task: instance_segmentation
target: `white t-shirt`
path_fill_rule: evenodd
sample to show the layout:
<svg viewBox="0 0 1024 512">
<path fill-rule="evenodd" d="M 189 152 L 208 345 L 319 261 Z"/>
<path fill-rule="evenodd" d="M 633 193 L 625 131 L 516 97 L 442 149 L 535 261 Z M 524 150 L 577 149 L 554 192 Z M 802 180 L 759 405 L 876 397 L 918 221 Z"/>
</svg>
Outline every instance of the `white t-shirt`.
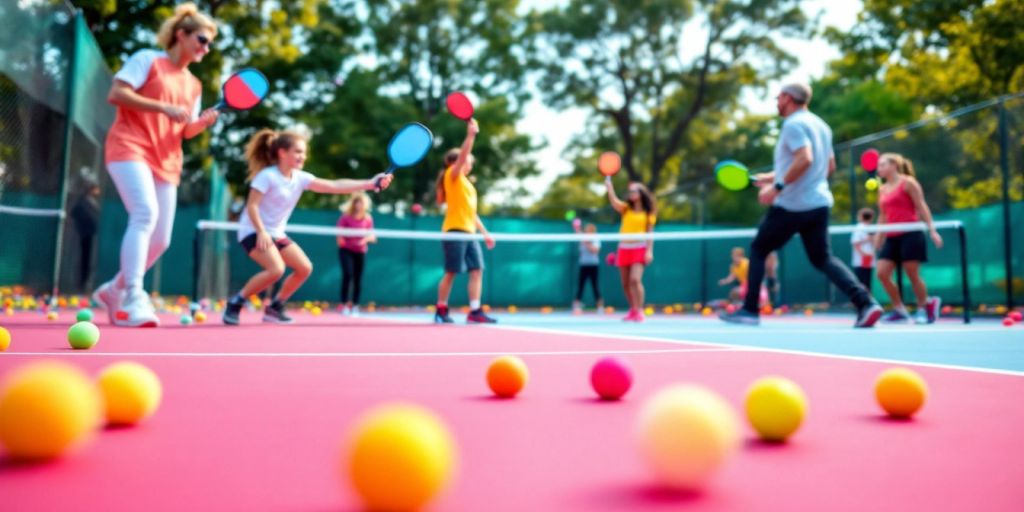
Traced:
<svg viewBox="0 0 1024 512">
<path fill-rule="evenodd" d="M 122 81 L 128 84 L 135 90 L 140 89 L 146 82 L 148 78 L 153 64 L 159 58 L 170 58 L 165 51 L 149 49 L 145 49 L 136 52 L 126 61 L 121 69 L 114 75 L 114 79 Z M 198 118 L 201 112 L 201 95 L 194 104 L 192 115 L 193 120 Z"/>
<path fill-rule="evenodd" d="M 588 250 L 585 242 L 579 242 L 579 264 L 582 266 L 592 266 L 600 264 L 600 257 L 599 255 L 601 244 L 600 240 L 594 239 L 589 241 L 598 251 L 597 253 L 593 253 Z"/>
<path fill-rule="evenodd" d="M 290 179 L 285 178 L 276 166 L 270 166 L 260 171 L 253 179 L 250 185 L 252 189 L 257 190 L 263 193 L 263 197 L 258 207 L 258 212 L 265 229 L 275 240 L 285 237 L 285 227 L 289 218 L 302 194 L 317 177 L 309 173 L 301 170 L 294 170 Z M 241 216 L 239 222 L 241 226 L 238 232 L 239 241 L 256 232 L 246 207 Z"/>
<path fill-rule="evenodd" d="M 852 259 L 852 266 L 856 268 L 874 268 L 874 257 L 875 251 L 872 236 L 866 230 L 864 224 L 858 224 L 851 235 Z M 856 245 L 863 240 L 867 242 L 861 247 L 863 251 L 872 256 L 865 257 L 856 250 Z"/>
</svg>

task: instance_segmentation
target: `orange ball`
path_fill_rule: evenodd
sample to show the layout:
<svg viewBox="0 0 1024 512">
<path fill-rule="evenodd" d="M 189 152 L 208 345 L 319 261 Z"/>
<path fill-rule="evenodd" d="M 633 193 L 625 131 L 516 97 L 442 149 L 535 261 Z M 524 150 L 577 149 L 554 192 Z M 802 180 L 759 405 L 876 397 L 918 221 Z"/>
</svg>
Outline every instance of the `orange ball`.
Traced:
<svg viewBox="0 0 1024 512">
<path fill-rule="evenodd" d="M 898 418 L 910 418 L 923 406 L 927 398 L 928 392 L 927 384 L 919 374 L 907 368 L 892 368 L 882 373 L 877 379 L 875 385 L 875 394 L 877 402 L 890 416 Z"/>
<path fill-rule="evenodd" d="M 490 365 L 487 371 L 487 383 L 496 396 L 503 398 L 511 398 L 516 396 L 527 384 L 529 377 L 528 368 L 522 360 L 514 356 L 501 356 L 494 360 Z"/>
</svg>

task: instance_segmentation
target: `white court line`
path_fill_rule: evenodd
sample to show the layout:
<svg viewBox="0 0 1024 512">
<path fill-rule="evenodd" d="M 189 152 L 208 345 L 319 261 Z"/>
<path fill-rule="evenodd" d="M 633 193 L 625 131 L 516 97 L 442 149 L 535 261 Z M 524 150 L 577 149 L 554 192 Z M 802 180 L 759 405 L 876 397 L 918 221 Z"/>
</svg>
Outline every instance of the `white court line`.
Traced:
<svg viewBox="0 0 1024 512">
<path fill-rule="evenodd" d="M 110 352 L 77 351 L 72 353 L 66 352 L 8 352 L 0 353 L 0 357 L 11 356 L 65 356 L 78 357 L 82 356 L 105 357 L 190 357 L 194 358 L 211 357 L 277 357 L 288 358 L 330 357 L 347 358 L 391 357 L 458 357 L 514 355 L 531 356 L 605 355 L 633 355 L 702 352 L 735 352 L 751 350 L 746 347 L 710 347 L 708 348 L 662 349 L 599 350 L 561 351 L 498 351 L 476 352 L 367 352 L 363 353 L 341 352 L 299 353 L 279 352 L 275 353 L 243 352 L 236 353 L 226 352 L 213 352 L 209 353 L 193 352 Z"/>
<path fill-rule="evenodd" d="M 886 328 L 874 332 L 897 333 L 901 335 L 910 334 L 933 335 L 939 333 L 956 333 L 967 332 L 971 333 L 988 332 L 1004 332 L 1006 328 L 941 328 L 901 327 L 892 330 Z M 673 334 L 682 332 L 704 334 L 743 334 L 751 332 L 757 332 L 758 327 L 747 327 L 743 326 L 716 328 L 690 328 L 682 326 L 674 329 L 644 329 L 645 333 L 660 334 Z M 847 332 L 851 326 L 839 327 L 832 329 L 777 329 L 762 324 L 761 328 L 766 330 L 762 332 L 777 334 L 834 334 L 838 332 Z M 507 324 L 502 327 L 516 327 L 511 324 Z M 626 329 L 623 327 L 616 327 L 616 329 Z M 755 329 L 750 332 L 746 329 Z M 903 340 L 893 340 L 897 342 Z"/>
<path fill-rule="evenodd" d="M 1024 377 L 1024 371 L 1005 370 L 922 362 L 815 352 L 767 347 L 761 347 L 738 344 L 692 340 L 675 339 L 650 336 L 632 335 L 613 333 L 605 334 L 548 328 L 530 327 L 506 325 L 491 325 L 484 328 L 517 330 L 550 334 L 569 335 L 581 337 L 609 339 L 622 339 L 673 344 L 678 345 L 682 344 L 705 345 L 727 348 L 741 348 L 751 352 L 767 352 L 805 356 L 903 365 L 1003 375 Z M 748 331 L 738 327 L 735 332 L 739 334 L 757 334 L 757 327 L 751 327 Z"/>
</svg>

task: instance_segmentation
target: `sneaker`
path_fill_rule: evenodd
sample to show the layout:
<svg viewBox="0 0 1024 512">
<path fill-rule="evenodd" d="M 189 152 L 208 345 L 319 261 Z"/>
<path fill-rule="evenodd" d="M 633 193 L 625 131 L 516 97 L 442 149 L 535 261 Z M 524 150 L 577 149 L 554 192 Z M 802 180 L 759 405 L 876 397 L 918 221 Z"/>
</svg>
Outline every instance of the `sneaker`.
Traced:
<svg viewBox="0 0 1024 512">
<path fill-rule="evenodd" d="M 578 301 L 574 301 L 572 305 L 572 314 L 575 315 L 580 315 L 583 313 L 582 304 Z"/>
<path fill-rule="evenodd" d="M 626 316 L 622 318 L 623 323 L 624 322 L 630 322 L 635 321 L 638 311 L 632 308 L 628 311 L 628 312 Z"/>
<path fill-rule="evenodd" d="M 284 304 L 275 300 L 264 309 L 263 322 L 272 323 L 289 324 L 295 322 L 292 318 L 286 314 Z"/>
<path fill-rule="evenodd" d="M 236 326 L 240 324 L 240 313 L 245 302 L 238 302 L 228 301 L 225 306 L 222 318 L 223 323 L 227 325 L 234 325 Z"/>
<path fill-rule="evenodd" d="M 487 315 L 483 311 L 478 309 L 479 310 L 474 310 L 469 313 L 466 320 L 467 323 L 481 323 L 492 324 L 497 323 L 497 320 Z"/>
<path fill-rule="evenodd" d="M 905 323 L 909 321 L 910 317 L 908 313 L 904 310 L 900 309 L 894 309 L 881 318 L 882 321 L 886 323 Z"/>
<path fill-rule="evenodd" d="M 434 323 L 439 324 L 447 324 L 454 323 L 454 320 L 449 316 L 449 307 L 438 307 L 435 313 L 434 318 Z"/>
<path fill-rule="evenodd" d="M 637 310 L 635 313 L 632 321 L 638 323 L 643 323 L 646 319 L 645 315 L 642 310 Z"/>
<path fill-rule="evenodd" d="M 913 323 L 920 325 L 924 325 L 930 323 L 928 316 L 924 308 L 920 308 L 913 314 Z"/>
<path fill-rule="evenodd" d="M 935 323 L 940 316 L 942 299 L 938 297 L 931 297 L 926 301 L 925 309 L 927 316 L 927 323 L 930 324 Z"/>
<path fill-rule="evenodd" d="M 358 305 L 353 305 L 349 312 L 349 315 L 353 317 L 358 317 L 360 316 L 360 312 L 359 307 Z"/>
<path fill-rule="evenodd" d="M 859 309 L 857 320 L 854 326 L 856 328 L 869 328 L 874 326 L 881 317 L 884 311 L 882 307 L 877 302 L 873 302 Z"/>
<path fill-rule="evenodd" d="M 750 312 L 743 308 L 741 308 L 732 313 L 728 313 L 720 314 L 719 317 L 724 322 L 733 324 L 742 325 L 756 326 L 760 324 L 759 314 Z"/>
<path fill-rule="evenodd" d="M 99 306 L 107 311 L 110 324 L 114 324 L 114 320 L 115 314 L 120 305 L 121 291 L 115 287 L 115 282 L 112 280 L 101 285 L 92 295 L 92 304 Z"/>
<path fill-rule="evenodd" d="M 159 326 L 159 320 L 156 315 L 148 295 L 141 289 L 123 291 L 123 299 L 115 312 L 113 321 L 114 325 L 125 327 L 155 327 Z"/>
</svg>

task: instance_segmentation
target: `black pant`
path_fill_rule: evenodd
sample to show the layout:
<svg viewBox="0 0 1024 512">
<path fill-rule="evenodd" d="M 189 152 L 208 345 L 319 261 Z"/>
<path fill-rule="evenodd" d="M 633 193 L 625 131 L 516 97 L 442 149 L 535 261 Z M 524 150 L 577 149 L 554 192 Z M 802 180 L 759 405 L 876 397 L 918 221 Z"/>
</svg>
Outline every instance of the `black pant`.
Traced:
<svg viewBox="0 0 1024 512">
<path fill-rule="evenodd" d="M 92 260 L 93 254 L 94 236 L 81 236 L 80 241 L 79 283 L 80 291 L 85 291 L 91 289 L 91 281 L 93 270 Z"/>
<path fill-rule="evenodd" d="M 576 296 L 576 301 L 581 301 L 582 299 L 586 282 L 590 280 L 595 301 L 600 301 L 601 299 L 598 283 L 599 265 L 581 265 L 579 268 L 578 290 Z"/>
<path fill-rule="evenodd" d="M 824 272 L 834 285 L 847 295 L 858 308 L 863 307 L 871 303 L 873 299 L 870 294 L 855 278 L 849 269 L 831 253 L 828 229 L 830 208 L 824 207 L 808 211 L 796 212 L 773 206 L 768 210 L 759 227 L 757 235 L 751 245 L 751 253 L 747 292 L 744 304 L 745 310 L 758 313 L 759 293 L 764 275 L 766 257 L 773 251 L 781 248 L 794 235 L 799 233 L 806 253 L 811 264 L 820 271 Z"/>
<path fill-rule="evenodd" d="M 872 286 L 872 279 L 873 267 L 855 267 L 853 270 L 858 280 L 870 294 Z"/>
<path fill-rule="evenodd" d="M 342 303 L 348 303 L 351 289 L 352 302 L 359 305 L 361 292 L 361 282 L 365 259 L 365 253 L 351 251 L 343 248 L 339 248 L 339 256 L 342 272 L 342 277 L 340 298 Z"/>
</svg>

